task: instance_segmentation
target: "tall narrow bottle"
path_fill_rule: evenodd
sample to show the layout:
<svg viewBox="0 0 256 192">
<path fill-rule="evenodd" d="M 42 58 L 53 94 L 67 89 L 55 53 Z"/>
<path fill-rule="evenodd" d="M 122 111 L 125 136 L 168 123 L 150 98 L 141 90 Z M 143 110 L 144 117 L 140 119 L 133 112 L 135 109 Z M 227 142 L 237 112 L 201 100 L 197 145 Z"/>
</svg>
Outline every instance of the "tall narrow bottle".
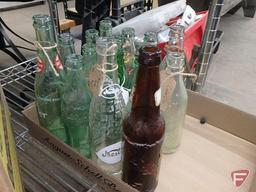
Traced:
<svg viewBox="0 0 256 192">
<path fill-rule="evenodd" d="M 66 72 L 65 66 L 66 58 L 70 55 L 75 53 L 74 39 L 73 38 L 69 33 L 63 33 L 59 35 L 58 40 L 58 46 L 60 54 L 61 62 L 63 63 L 64 69 Z"/>
<path fill-rule="evenodd" d="M 91 99 L 91 95 L 85 77 L 84 79 L 82 56 L 74 54 L 72 54 L 67 57 L 66 64 L 66 78 L 65 78 L 63 91 L 61 103 L 62 117 L 65 127 L 69 135 L 70 139 L 70 145 L 73 147 L 85 157 L 90 158 L 89 135 L 89 111 Z"/>
<path fill-rule="evenodd" d="M 170 48 L 168 49 L 172 48 L 171 52 L 172 51 L 174 51 L 182 53 L 184 58 L 185 58 L 184 47 L 184 30 L 185 30 L 184 26 L 178 25 L 179 24 L 175 24 L 170 27 L 169 38 L 169 40 L 167 46 Z M 167 66 L 167 62 L 169 62 L 165 59 L 168 57 L 165 57 L 161 63 L 161 70 L 165 69 Z"/>
<path fill-rule="evenodd" d="M 165 125 L 164 119 L 160 114 L 160 108 L 161 96 L 157 94 L 160 88 L 160 76 L 159 72 L 160 58 L 160 51 L 157 47 L 147 46 L 140 50 L 139 63 L 140 63 L 137 76 L 136 83 L 131 112 L 129 116 L 123 120 L 124 155 L 122 179 L 130 185 L 142 192 L 153 192 L 157 185 L 158 181 L 158 177 L 161 155 L 161 147 L 164 139 Z"/>
<path fill-rule="evenodd" d="M 106 38 L 99 38 L 97 42 L 97 69 L 102 71 L 102 80 L 100 86 L 98 95 L 94 95 L 91 103 L 90 112 L 90 116 L 89 120 L 90 124 L 91 148 L 92 160 L 100 167 L 110 174 L 116 175 L 120 174 L 121 169 L 122 149 L 121 143 L 122 135 L 122 123 L 123 115 L 124 101 L 121 88 L 119 84 L 118 77 L 118 68 L 116 60 L 116 50 L 117 46 L 113 41 Z"/>
<path fill-rule="evenodd" d="M 127 27 L 122 30 L 122 32 L 124 40 L 123 44 L 124 54 L 124 64 L 126 71 L 124 87 L 131 90 L 133 88 L 136 78 L 136 77 L 138 66 L 136 55 L 136 51 L 134 39 L 135 37 L 135 31 L 134 29 L 130 27 Z"/>
<path fill-rule="evenodd" d="M 35 79 L 35 89 L 36 103 L 39 120 L 41 125 L 49 130 L 53 134 L 61 140 L 67 143 L 69 142 L 66 133 L 63 123 L 61 119 L 60 100 L 60 92 L 62 87 L 62 83 L 61 74 L 63 72 L 63 68 L 58 54 L 57 48 L 54 37 L 54 32 L 51 20 L 49 16 L 45 15 L 34 15 L 33 18 L 33 25 L 36 33 L 37 43 L 38 64 L 37 71 Z"/>
<path fill-rule="evenodd" d="M 180 144 L 181 140 L 182 133 L 184 121 L 186 113 L 188 97 L 183 78 L 181 75 L 174 76 L 174 80 L 172 85 L 168 84 L 164 86 L 173 86 L 173 90 L 171 95 L 167 95 L 166 102 L 161 109 L 164 117 L 166 121 L 166 127 L 165 138 L 163 148 L 163 153 L 171 153 L 175 152 Z M 167 66 L 166 70 L 168 74 L 182 71 L 184 64 L 184 58 L 181 52 L 172 52 L 172 48 L 167 49 L 167 50 Z"/>
<path fill-rule="evenodd" d="M 100 21 L 99 29 L 100 33 L 100 37 L 112 37 L 112 24 L 110 20 L 104 20 L 106 19 Z"/>
<path fill-rule="evenodd" d="M 96 88 L 98 85 L 100 81 L 100 75 L 101 75 L 97 69 L 96 68 L 97 57 L 96 48 L 96 42 L 99 37 L 99 32 L 95 29 L 88 29 L 87 31 L 86 29 L 85 36 L 86 42 L 82 47 L 83 60 L 83 64 L 85 75 L 86 80 L 88 84 L 90 90 L 92 94 L 95 94 Z"/>
</svg>

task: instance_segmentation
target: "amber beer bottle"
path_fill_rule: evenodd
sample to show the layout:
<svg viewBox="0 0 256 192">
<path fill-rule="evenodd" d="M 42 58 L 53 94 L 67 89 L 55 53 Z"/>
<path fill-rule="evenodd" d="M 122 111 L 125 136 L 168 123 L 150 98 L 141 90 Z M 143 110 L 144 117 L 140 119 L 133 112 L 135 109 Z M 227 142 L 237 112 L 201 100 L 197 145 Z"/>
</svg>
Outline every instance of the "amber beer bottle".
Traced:
<svg viewBox="0 0 256 192">
<path fill-rule="evenodd" d="M 163 118 L 160 114 L 160 102 L 161 96 L 154 93 L 160 88 L 160 76 L 159 72 L 160 58 L 160 49 L 150 45 L 140 49 L 139 60 L 139 67 L 137 75 L 135 90 L 133 98 L 132 107 L 131 111 L 128 117 L 124 119 L 123 124 L 124 151 L 123 170 L 122 179 L 130 185 L 141 192 L 153 192 L 157 186 L 158 180 L 158 174 L 160 163 L 161 146 L 163 142 L 165 129 L 165 123 Z"/>
</svg>

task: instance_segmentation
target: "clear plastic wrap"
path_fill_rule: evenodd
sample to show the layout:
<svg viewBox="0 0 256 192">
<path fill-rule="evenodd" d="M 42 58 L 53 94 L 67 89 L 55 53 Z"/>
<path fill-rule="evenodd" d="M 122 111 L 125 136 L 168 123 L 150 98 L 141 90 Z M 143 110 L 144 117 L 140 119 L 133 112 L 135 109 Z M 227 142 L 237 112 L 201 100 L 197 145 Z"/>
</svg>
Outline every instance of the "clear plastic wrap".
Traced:
<svg viewBox="0 0 256 192">
<path fill-rule="evenodd" d="M 114 34 L 120 32 L 125 27 L 131 27 L 135 28 L 135 35 L 140 38 L 143 38 L 144 33 L 148 31 L 158 31 L 165 23 L 171 19 L 176 17 L 182 13 L 183 13 L 186 7 L 186 0 L 179 0 L 159 7 L 146 12 L 132 19 L 131 19 L 124 23 L 113 28 L 113 32 Z"/>
</svg>

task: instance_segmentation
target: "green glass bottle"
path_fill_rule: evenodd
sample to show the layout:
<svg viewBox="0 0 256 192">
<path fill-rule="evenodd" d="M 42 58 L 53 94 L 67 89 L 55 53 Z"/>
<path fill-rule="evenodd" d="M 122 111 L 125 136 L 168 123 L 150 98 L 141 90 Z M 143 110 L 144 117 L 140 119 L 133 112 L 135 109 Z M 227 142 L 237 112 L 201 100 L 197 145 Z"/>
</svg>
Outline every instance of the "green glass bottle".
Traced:
<svg viewBox="0 0 256 192">
<path fill-rule="evenodd" d="M 63 68 L 58 54 L 57 47 L 55 41 L 53 28 L 51 18 L 46 15 L 34 15 L 33 18 L 33 25 L 36 33 L 37 43 L 36 42 L 37 48 L 38 59 L 37 71 L 35 79 L 35 89 L 36 103 L 39 120 L 41 125 L 50 131 L 54 135 L 66 143 L 70 143 L 69 142 L 63 123 L 61 119 L 60 98 L 60 92 L 63 84 L 61 79 L 63 71 Z"/>
<path fill-rule="evenodd" d="M 89 88 L 93 95 L 96 91 L 96 87 L 98 87 L 99 80 L 99 76 L 102 74 L 99 74 L 97 69 L 96 68 L 97 53 L 96 52 L 96 42 L 99 37 L 99 32 L 95 29 L 88 29 L 85 33 L 86 43 L 82 46 L 83 62 L 83 66 L 86 80 L 88 84 Z"/>
<path fill-rule="evenodd" d="M 74 39 L 73 38 L 69 33 L 63 33 L 59 35 L 58 40 L 58 46 L 59 50 L 62 63 L 63 63 L 64 69 L 66 71 L 65 63 L 67 56 L 75 53 Z"/>
<path fill-rule="evenodd" d="M 122 30 L 123 37 L 123 41 L 124 59 L 124 64 L 126 73 L 125 75 L 126 79 L 125 80 L 124 87 L 131 91 L 134 85 L 136 78 L 137 71 L 138 67 L 138 63 L 136 55 L 136 51 L 134 39 L 135 37 L 135 31 L 134 29 L 130 27 L 127 27 Z"/>
<path fill-rule="evenodd" d="M 112 35 L 112 24 L 110 20 L 101 20 L 100 22 L 99 29 L 100 33 L 100 37 L 111 37 Z"/>
<path fill-rule="evenodd" d="M 66 77 L 64 83 L 63 93 L 62 95 L 61 104 L 62 118 L 66 129 L 70 138 L 70 145 L 74 148 L 84 156 L 89 158 L 91 157 L 90 153 L 89 136 L 89 111 L 91 99 L 91 94 L 88 87 L 86 80 L 84 77 L 83 68 L 83 60 L 82 56 L 74 54 L 70 54 L 72 55 L 67 56 L 66 65 Z"/>
<path fill-rule="evenodd" d="M 124 101 L 121 87 L 118 80 L 118 68 L 116 60 L 116 52 L 117 46 L 112 39 L 105 38 L 99 38 L 97 42 L 97 69 L 102 71 L 102 80 L 100 86 L 100 90 L 98 95 L 94 95 L 91 103 L 89 120 L 90 124 L 91 145 L 91 149 L 92 159 L 100 167 L 110 174 L 120 174 L 121 169 L 122 149 L 121 143 L 122 137 L 122 121 L 123 117 Z"/>
</svg>

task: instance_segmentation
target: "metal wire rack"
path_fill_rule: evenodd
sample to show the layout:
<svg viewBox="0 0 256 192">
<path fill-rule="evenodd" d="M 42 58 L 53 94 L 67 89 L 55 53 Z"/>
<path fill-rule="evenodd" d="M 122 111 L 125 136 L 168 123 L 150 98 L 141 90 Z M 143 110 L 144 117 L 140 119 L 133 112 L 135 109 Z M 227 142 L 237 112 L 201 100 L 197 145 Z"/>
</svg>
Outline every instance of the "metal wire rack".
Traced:
<svg viewBox="0 0 256 192">
<path fill-rule="evenodd" d="M 75 168 L 55 154 L 54 153 L 31 136 L 24 122 L 21 112 L 28 104 L 35 100 L 34 89 L 34 83 L 36 68 L 36 58 L 31 59 L 26 61 L 12 66 L 0 71 L 0 80 L 11 114 L 11 122 L 15 137 L 22 177 L 26 191 L 33 192 L 41 191 L 54 192 L 99 192 L 103 191 L 93 182 L 85 177 Z"/>
</svg>

